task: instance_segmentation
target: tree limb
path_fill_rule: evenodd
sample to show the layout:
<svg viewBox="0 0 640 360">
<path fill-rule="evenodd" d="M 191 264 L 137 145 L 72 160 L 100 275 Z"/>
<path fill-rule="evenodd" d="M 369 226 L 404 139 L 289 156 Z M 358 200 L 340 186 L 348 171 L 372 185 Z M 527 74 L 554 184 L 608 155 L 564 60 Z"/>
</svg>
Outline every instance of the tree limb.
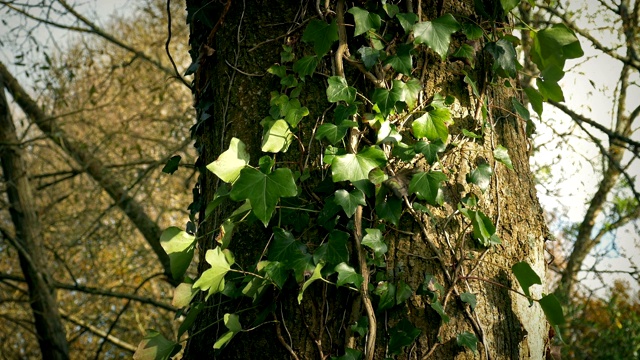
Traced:
<svg viewBox="0 0 640 360">
<path fill-rule="evenodd" d="M 180 279 L 173 279 L 168 256 L 160 244 L 161 229 L 147 214 L 141 204 L 134 199 L 125 189 L 124 185 L 120 183 L 98 158 L 94 157 L 81 143 L 73 141 L 52 119 L 43 112 L 40 107 L 26 92 L 12 75 L 0 61 L 0 76 L 5 79 L 4 85 L 27 116 L 37 125 L 39 129 L 72 158 L 106 191 L 116 204 L 127 216 L 141 233 L 160 261 L 167 279 L 172 285 L 177 285 Z"/>
</svg>

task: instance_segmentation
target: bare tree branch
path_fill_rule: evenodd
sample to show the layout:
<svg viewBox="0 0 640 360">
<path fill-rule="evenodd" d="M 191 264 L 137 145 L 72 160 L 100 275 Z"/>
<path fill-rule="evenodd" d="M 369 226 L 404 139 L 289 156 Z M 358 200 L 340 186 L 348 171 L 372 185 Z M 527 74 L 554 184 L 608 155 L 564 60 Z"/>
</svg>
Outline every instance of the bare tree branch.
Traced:
<svg viewBox="0 0 640 360">
<path fill-rule="evenodd" d="M 148 216 L 141 204 L 128 194 L 124 185 L 117 181 L 116 177 L 111 174 L 101 161 L 88 152 L 82 144 L 74 141 L 67 136 L 63 129 L 58 126 L 51 118 L 44 113 L 38 105 L 26 92 L 9 72 L 4 65 L 0 62 L 0 74 L 5 80 L 5 86 L 25 113 L 38 127 L 45 134 L 80 165 L 110 196 L 121 210 L 125 213 L 144 237 L 158 258 L 164 270 L 167 280 L 176 286 L 180 279 L 173 279 L 168 256 L 160 244 L 161 231 L 157 224 Z"/>
</svg>

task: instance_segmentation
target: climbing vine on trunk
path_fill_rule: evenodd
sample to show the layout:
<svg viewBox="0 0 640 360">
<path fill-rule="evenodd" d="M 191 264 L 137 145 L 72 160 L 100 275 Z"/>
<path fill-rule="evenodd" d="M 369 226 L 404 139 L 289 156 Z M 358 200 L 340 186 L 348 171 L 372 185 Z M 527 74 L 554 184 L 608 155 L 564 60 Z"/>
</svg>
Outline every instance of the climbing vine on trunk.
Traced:
<svg viewBox="0 0 640 360">
<path fill-rule="evenodd" d="M 234 336 L 265 324 L 280 291 L 297 291 L 297 303 L 303 302 L 312 284 L 320 282 L 356 295 L 363 315 L 348 325 L 350 334 L 340 359 L 373 359 L 379 340 L 377 327 L 385 311 L 402 306 L 412 297 L 419 296 L 440 317 L 441 325 L 451 322 L 450 308 L 459 304 L 469 328 L 456 334 L 455 342 L 469 351 L 491 353 L 490 345 L 484 342 L 484 330 L 474 311 L 478 295 L 466 290 L 470 281 L 483 281 L 496 286 L 506 286 L 472 274 L 479 264 L 492 256 L 488 251 L 503 243 L 498 233 L 500 214 L 489 214 L 486 203 L 491 187 L 498 187 L 497 166 L 514 171 L 507 146 L 496 143 L 493 134 L 497 121 L 488 94 L 506 86 L 518 87 L 517 38 L 511 35 L 507 15 L 519 1 L 501 1 L 502 8 L 486 9 L 478 2 L 476 12 L 484 15 L 484 21 L 448 12 L 428 20 L 384 0 L 347 8 L 344 0 L 339 0 L 335 8 L 312 17 L 296 35 L 299 41 L 284 41 L 279 62 L 264 70 L 278 81 L 280 88 L 271 92 L 267 111 L 262 120 L 261 158 L 252 157 L 241 139 L 233 137 L 218 158 L 205 167 L 222 181 L 213 200 L 200 209 L 201 218 L 183 230 L 173 227 L 164 231 L 161 241 L 170 258 L 173 278 L 182 278 L 192 260 L 199 236 L 212 236 L 198 230 L 222 204 L 235 203 L 235 210 L 217 224 L 216 248 L 206 250 L 205 261 L 210 265 L 197 279 L 189 280 L 177 287 L 173 304 L 184 309 L 178 339 L 191 327 L 209 297 L 221 294 L 224 299 L 252 298 L 251 308 L 263 309 L 253 319 L 242 315 L 248 308 L 226 313 L 216 320 L 227 328 L 213 345 L 220 350 L 233 341 Z M 532 59 L 540 71 L 535 87 L 523 88 L 533 109 L 540 115 L 544 100 L 562 101 L 562 92 L 557 82 L 562 78 L 565 61 L 583 55 L 575 34 L 561 24 L 535 33 Z M 421 238 L 428 246 L 430 257 L 426 257 L 440 272 L 426 275 L 422 283 L 414 288 L 405 282 L 385 275 L 388 233 L 396 231 L 404 216 L 419 224 Z M 468 99 L 460 99 L 446 92 L 425 88 L 424 71 L 428 61 L 416 62 L 416 55 L 422 52 L 432 53 L 435 61 L 459 62 L 459 76 L 469 89 Z M 543 282 L 528 263 L 520 260 L 510 268 L 521 289 L 507 288 L 528 299 L 532 306 L 540 306 L 552 327 L 564 322 L 561 305 L 554 295 L 532 296 L 530 287 Z M 239 266 L 230 248 L 237 230 L 257 221 L 271 233 L 260 257 L 250 266 Z M 493 161 L 480 161 L 462 178 L 442 160 L 461 150 L 466 142 L 489 142 Z M 408 319 L 401 319 L 387 330 L 386 357 L 409 350 L 422 331 Z M 139 346 L 136 358 L 167 358 L 179 351 L 179 343 L 151 331 Z M 323 78 L 328 107 L 323 114 L 313 114 L 303 101 L 306 81 Z M 459 222 L 459 232 L 432 239 L 436 212 L 445 213 L 443 229 L 450 222 Z M 530 128 L 532 119 L 517 95 L 504 110 Z M 300 135 L 312 116 L 317 116 L 318 122 L 311 126 L 314 146 L 322 149 L 318 157 Z M 190 70 L 197 72 L 214 50 L 209 42 L 201 47 Z M 446 195 L 446 187 L 458 184 L 468 190 L 459 199 Z M 312 229 L 319 243 L 309 244 L 302 239 Z M 470 119 L 465 127 L 454 127 L 457 118 Z M 450 339 L 438 339 L 426 356 Z M 480 248 L 480 256 L 470 256 L 467 247 Z M 298 356 L 285 341 L 280 341 L 294 359 Z M 473 104 L 473 111 L 464 112 L 461 101 Z M 289 161 L 292 151 L 300 161 Z M 346 46 L 353 42 L 361 45 L 356 49 Z M 219 24 L 212 27 L 214 36 Z"/>
</svg>

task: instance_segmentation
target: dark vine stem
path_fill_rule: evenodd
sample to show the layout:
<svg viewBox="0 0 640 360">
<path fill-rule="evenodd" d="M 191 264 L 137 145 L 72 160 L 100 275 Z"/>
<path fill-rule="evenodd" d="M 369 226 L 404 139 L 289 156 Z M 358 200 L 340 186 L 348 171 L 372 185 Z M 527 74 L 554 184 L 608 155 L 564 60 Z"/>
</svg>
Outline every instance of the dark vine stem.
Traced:
<svg viewBox="0 0 640 360">
<path fill-rule="evenodd" d="M 362 205 L 358 205 L 354 217 L 354 238 L 358 259 L 360 269 L 363 280 L 361 287 L 361 298 L 367 314 L 369 331 L 365 348 L 365 359 L 370 360 L 374 359 L 377 330 L 377 323 L 374 309 L 369 294 L 369 284 L 370 276 L 365 254 L 364 250 L 361 243 L 363 237 L 362 232 Z M 344 78 L 344 72 L 343 57 L 347 49 L 347 38 L 344 20 L 345 0 L 339 0 L 337 5 L 336 12 L 339 40 L 339 45 L 335 55 L 336 74 Z M 357 153 L 359 132 L 357 127 L 351 129 L 350 138 L 348 142 L 348 152 L 353 154 Z"/>
</svg>

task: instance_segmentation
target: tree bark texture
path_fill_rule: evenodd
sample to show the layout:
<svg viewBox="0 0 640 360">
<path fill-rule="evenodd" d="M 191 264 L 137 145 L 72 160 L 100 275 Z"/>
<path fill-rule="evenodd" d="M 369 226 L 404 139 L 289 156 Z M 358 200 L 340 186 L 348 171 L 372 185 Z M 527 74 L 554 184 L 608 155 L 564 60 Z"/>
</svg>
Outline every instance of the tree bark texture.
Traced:
<svg viewBox="0 0 640 360">
<path fill-rule="evenodd" d="M 28 288 L 30 304 L 34 318 L 36 333 L 43 359 L 61 360 L 69 358 L 69 351 L 64 328 L 58 309 L 55 288 L 51 279 L 43 249 L 41 229 L 35 208 L 35 203 L 27 173 L 27 167 L 12 118 L 4 90 L 4 83 L 6 79 L 0 73 L 0 141 L 0 157 L 9 205 L 10 215 L 15 228 L 15 236 L 12 236 L 12 245 L 16 248 L 19 258 L 19 262 Z"/>
<path fill-rule="evenodd" d="M 117 205 L 127 216 L 140 232 L 156 255 L 163 268 L 167 280 L 175 285 L 180 279 L 173 279 L 168 256 L 160 244 L 160 236 L 162 232 L 157 223 L 150 218 L 140 203 L 127 193 L 126 187 L 117 180 L 104 165 L 101 161 L 90 153 L 82 143 L 69 138 L 62 128 L 58 126 L 53 118 L 47 116 L 41 108 L 28 94 L 8 71 L 4 65 L 0 62 L 0 76 L 4 76 L 6 89 L 12 94 L 15 100 L 28 117 L 35 123 L 42 132 L 72 158 L 77 162 L 79 166 L 105 190 Z"/>
<path fill-rule="evenodd" d="M 451 321 L 445 325 L 423 296 L 414 294 L 405 304 L 378 314 L 374 360 L 388 357 L 389 329 L 405 318 L 421 331 L 417 339 L 399 358 L 418 359 L 542 359 L 548 348 L 548 325 L 540 306 L 530 306 L 527 299 L 507 289 L 521 290 L 509 267 L 520 261 L 527 261 L 538 274 L 545 274 L 544 247 L 546 229 L 529 169 L 528 141 L 523 121 L 508 111 L 513 89 L 486 85 L 477 66 L 475 74 L 489 105 L 488 129 L 480 140 L 462 140 L 462 129 L 480 129 L 481 116 L 471 89 L 463 80 L 460 62 L 442 59 L 432 51 L 418 48 L 412 77 L 422 80 L 425 100 L 436 93 L 455 96 L 458 101 L 453 109 L 455 122 L 449 129 L 457 144 L 440 159 L 448 180 L 443 188 L 445 203 L 417 222 L 408 211 L 403 212 L 398 228 L 387 229 L 385 240 L 389 248 L 384 269 L 377 268 L 371 276 L 371 288 L 376 286 L 376 272 L 417 289 L 429 274 L 451 291 L 444 302 Z M 309 53 L 310 46 L 300 40 L 309 18 L 319 18 L 316 6 L 331 20 L 336 9 L 334 1 L 327 13 L 322 2 L 272 1 L 230 1 L 227 13 L 223 3 L 193 0 L 186 2 L 190 20 L 192 57 L 199 65 L 194 81 L 195 105 L 200 121 L 193 127 L 202 168 L 227 148 L 232 136 L 245 142 L 254 166 L 260 156 L 262 127 L 258 124 L 269 112 L 270 91 L 280 89 L 279 79 L 264 72 L 272 65 L 279 62 L 283 44 L 292 46 L 298 58 Z M 267 307 L 252 308 L 251 302 L 212 296 L 196 321 L 185 351 L 184 359 L 214 358 L 227 359 L 317 359 L 343 355 L 346 347 L 364 350 L 366 339 L 355 334 L 350 328 L 365 312 L 361 299 L 355 292 L 317 282 L 307 289 L 300 306 L 296 299 L 298 288 L 266 294 L 274 299 Z M 300 100 L 311 112 L 294 133 L 300 139 L 278 161 L 305 164 L 308 155 L 312 164 L 324 151 L 318 141 L 311 142 L 314 127 L 322 121 L 328 105 L 325 93 L 326 76 L 336 75 L 332 57 L 325 56 L 312 79 L 306 79 Z M 467 194 L 477 194 L 480 206 L 496 225 L 502 243 L 487 250 L 472 239 L 470 226 L 456 210 L 456 204 Z M 244 226 L 234 234 L 231 247 L 237 263 L 246 268 L 258 260 L 271 235 L 260 225 Z M 425 22 L 446 13 L 483 21 L 470 2 L 412 1 L 398 4 L 403 12 L 422 3 L 422 9 L 412 9 Z M 240 333 L 221 351 L 213 351 L 213 342 L 227 330 L 218 320 L 227 312 L 242 310 L 241 323 L 248 329 L 261 314 L 264 324 L 250 331 Z M 224 215 L 240 204 L 230 204 L 201 225 L 199 247 L 199 273 L 209 268 L 204 259 L 205 251 L 216 246 L 215 235 Z M 468 185 L 464 178 L 481 163 L 488 163 L 494 170 L 489 189 L 482 193 Z M 196 203 L 205 204 L 212 199 L 220 181 L 211 172 L 202 171 Z M 456 344 L 456 335 L 465 331 L 479 335 L 478 355 Z M 493 151 L 499 144 L 508 149 L 514 170 L 508 169 L 494 159 Z M 325 235 L 310 227 L 300 239 L 311 248 L 320 244 Z M 345 74 L 348 83 L 366 81 L 360 71 L 345 61 Z M 473 312 L 455 295 L 464 292 L 477 294 L 478 304 Z M 354 55 L 362 44 L 349 37 L 349 52 Z M 437 255 L 430 244 L 435 244 L 448 272 L 433 258 Z M 532 288 L 532 295 L 538 299 L 546 289 L 542 286 Z M 345 23 L 353 25 L 353 18 L 346 14 Z M 452 279 L 458 279 L 454 290 L 450 285 Z M 466 259 L 461 265 L 454 262 L 459 258 Z M 453 243 L 453 255 L 446 243 Z"/>
</svg>

